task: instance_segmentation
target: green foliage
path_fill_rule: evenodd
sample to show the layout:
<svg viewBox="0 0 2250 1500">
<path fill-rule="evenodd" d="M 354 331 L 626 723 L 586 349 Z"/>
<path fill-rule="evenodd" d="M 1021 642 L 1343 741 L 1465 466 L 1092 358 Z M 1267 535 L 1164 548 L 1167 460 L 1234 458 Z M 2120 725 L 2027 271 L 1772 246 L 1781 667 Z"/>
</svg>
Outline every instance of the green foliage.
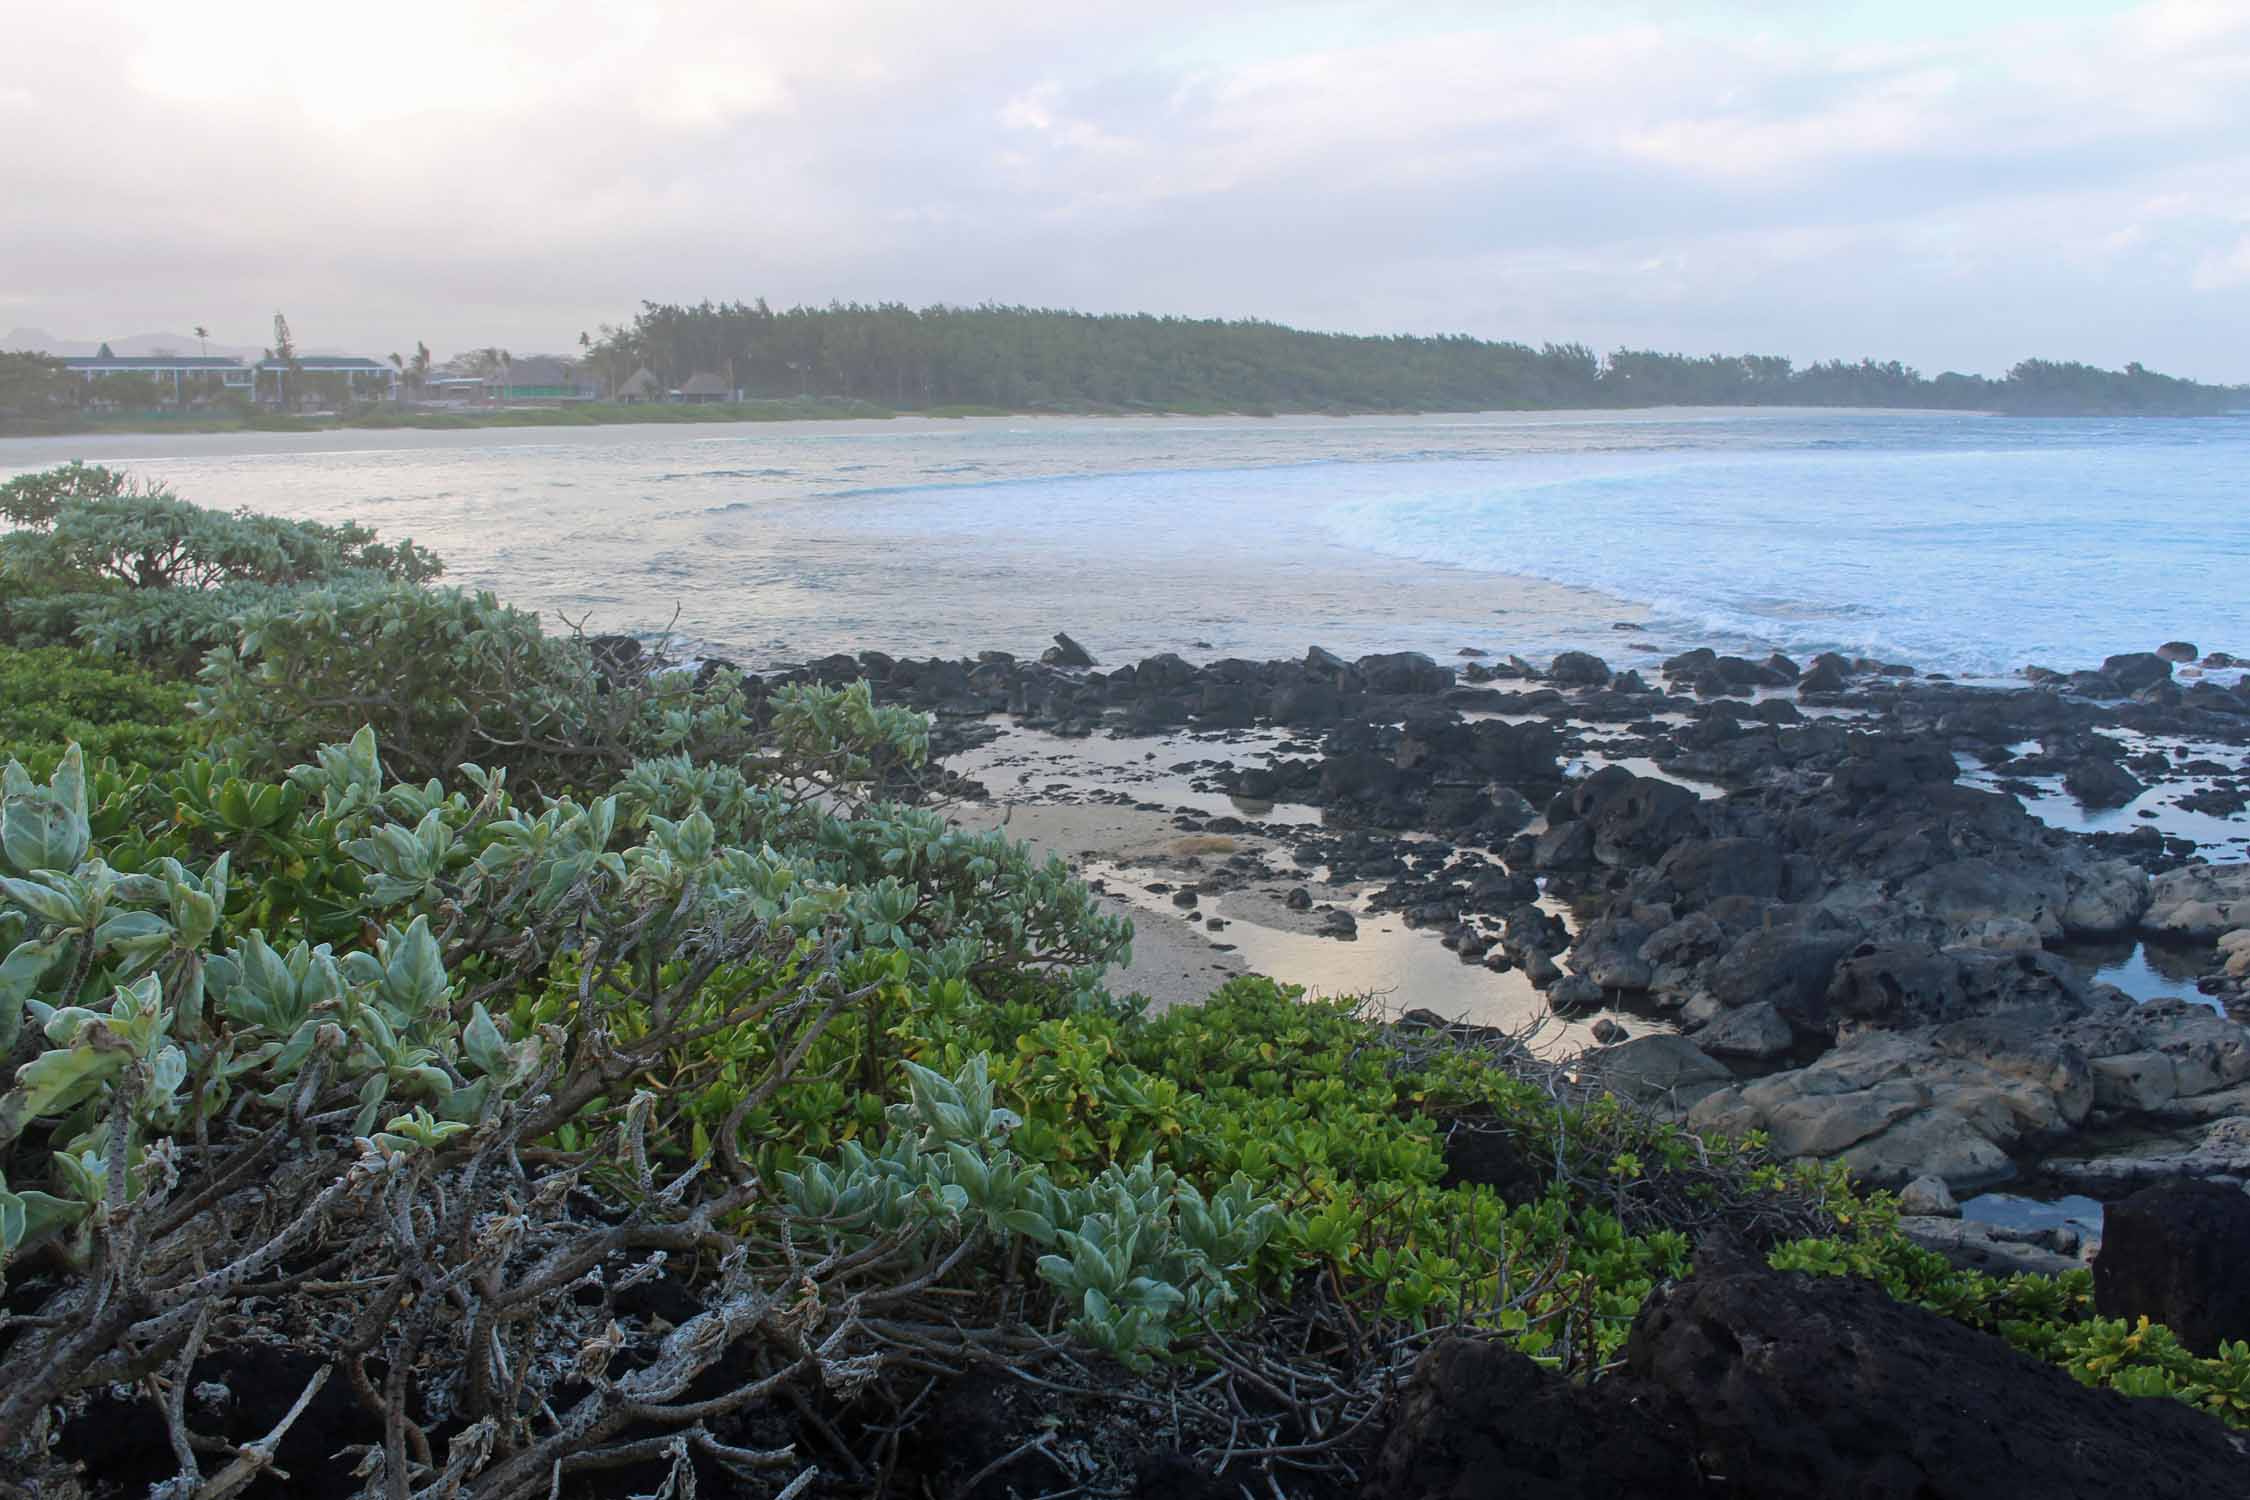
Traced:
<svg viewBox="0 0 2250 1500">
<path fill-rule="evenodd" d="M 809 420 L 886 419 L 897 415 L 893 408 L 859 400 L 792 396 L 734 402 L 690 403 L 624 403 L 595 401 L 548 407 L 514 405 L 491 411 L 438 411 L 376 407 L 352 413 L 340 425 L 357 428 L 463 430 L 497 427 L 579 427 L 627 423 L 642 425 Z"/>
<path fill-rule="evenodd" d="M 385 545 L 371 530 L 352 523 L 332 526 L 246 512 L 224 513 L 191 504 L 161 486 L 141 486 L 119 471 L 76 462 L 59 468 L 19 476 L 0 485 L 0 520 L 10 529 L 0 540 L 0 578 L 26 588 L 206 588 L 232 582 L 287 584 L 316 582 L 360 572 L 410 582 L 426 581 L 443 570 L 437 558 L 409 542 Z"/>
<path fill-rule="evenodd" d="M 770 730 L 761 730 L 733 684 L 701 688 L 688 673 L 606 676 L 581 640 L 544 635 L 536 614 L 502 605 L 492 595 L 391 582 L 298 589 L 245 609 L 234 620 L 238 634 L 210 651 L 200 672 L 199 707 L 215 746 L 249 766 L 271 772 L 349 737 L 361 723 L 380 724 L 394 768 L 417 779 L 445 775 L 467 761 L 511 770 L 528 784 L 549 788 L 590 784 L 651 757 L 691 755 L 702 762 L 737 763 L 758 752 L 810 783 L 833 785 L 920 763 L 927 738 L 920 716 L 874 706 L 865 687 L 789 689 L 773 698 Z"/>
<path fill-rule="evenodd" d="M 1886 405 L 1967 410 L 2220 412 L 2240 404 L 2239 392 L 2152 374 L 2134 364 L 2121 373 L 2029 360 L 2000 381 L 1948 373 L 1931 379 L 1894 361 L 1829 361 L 1800 369 L 1780 355 L 1692 356 L 1620 349 L 1602 359 L 1583 344 L 1530 345 L 1457 337 L 1356 336 L 1308 332 L 1259 321 L 1086 314 L 1045 308 L 842 303 L 777 311 L 759 302 L 646 304 L 628 328 L 606 329 L 590 360 L 616 380 L 645 365 L 670 382 L 724 367 L 753 395 L 788 396 L 808 389 L 939 414 L 1000 410 L 1228 412 L 1446 410 L 1711 404 Z"/>
<path fill-rule="evenodd" d="M 1006 1144 L 1020 1117 L 996 1104 L 985 1058 L 980 1053 L 953 1080 L 908 1062 L 909 1100 L 888 1109 L 890 1130 L 876 1152 L 847 1141 L 833 1166 L 812 1159 L 781 1178 L 792 1209 L 848 1245 L 903 1235 L 982 1233 L 1007 1250 L 1018 1240 L 1044 1250 L 1035 1267 L 1071 1313 L 1070 1329 L 1081 1341 L 1140 1369 L 1168 1350 L 1182 1329 L 1217 1319 L 1244 1298 L 1249 1264 L 1275 1227 L 1280 1214 L 1239 1175 L 1209 1199 L 1191 1183 L 1147 1158 L 1127 1168 L 1114 1163 L 1082 1187 L 1064 1186 Z"/>
<path fill-rule="evenodd" d="M 322 744 L 348 739 L 360 724 L 381 723 L 393 760 L 412 776 L 437 775 L 506 741 L 524 748 L 554 746 L 551 761 L 575 756 L 596 675 L 584 650 L 542 634 L 536 614 L 499 605 L 493 595 L 391 582 L 294 590 L 242 611 L 231 643 L 215 645 L 200 671 L 199 699 L 217 747 L 251 765 L 272 771 L 304 759 Z"/>
<path fill-rule="evenodd" d="M 68 372 L 60 358 L 25 350 L 21 351 L 0 351 L 0 421 L 32 429 L 52 421 L 60 414 L 76 406 L 81 383 Z"/>
<path fill-rule="evenodd" d="M 891 1028 L 913 1056 L 941 1073 L 989 1061 L 995 1104 L 1015 1117 L 1008 1148 L 1064 1188 L 1147 1166 L 1209 1195 L 1237 1192 L 1278 1211 L 1251 1263 L 1252 1285 L 1276 1295 L 1309 1271 L 1369 1319 L 1413 1329 L 1461 1322 L 1507 1339 L 1535 1357 L 1579 1371 L 1614 1359 L 1640 1302 L 1660 1279 L 1686 1271 L 1689 1239 L 1648 1212 L 1639 1195 L 1660 1174 L 1639 1163 L 1715 1159 L 1699 1142 L 1600 1100 L 1586 1108 L 1559 1106 L 1542 1090 L 1475 1055 L 1412 1056 L 1348 1005 L 1308 1002 L 1295 990 L 1252 978 L 1228 984 L 1203 1003 L 1146 1019 L 1087 1010 L 1059 1017 L 1009 1003 L 976 1005 L 941 987 L 925 990 Z M 1550 1186 L 1516 1203 L 1478 1185 L 1446 1186 L 1440 1122 L 1467 1114 L 1512 1138 L 1530 1159 L 1562 1164 Z M 1805 1188 L 1794 1180 L 1755 1190 L 1746 1180 L 1764 1158 L 1720 1148 L 1716 1172 L 1780 1213 L 1804 1212 Z"/>
<path fill-rule="evenodd" d="M 311 585 L 366 587 L 416 584 L 437 576 L 443 565 L 409 541 L 389 545 L 356 523 L 337 526 L 207 509 L 103 467 L 75 463 L 0 483 L 0 623 L 0 636 L 21 645 L 76 643 L 184 672 L 192 668 L 207 648 L 233 639 L 237 615 Z"/>
<path fill-rule="evenodd" d="M 737 1081 L 774 1062 L 766 1032 L 723 1024 L 745 994 L 777 994 L 796 982 L 815 936 L 826 959 L 895 998 L 910 976 L 925 982 L 1005 969 L 1018 990 L 1066 1008 L 1083 1002 L 1101 966 L 1123 951 L 1131 929 L 1095 910 L 1080 886 L 996 836 L 963 834 L 912 810 L 878 806 L 858 820 L 812 809 L 778 772 L 770 783 L 678 760 L 645 763 L 600 799 L 516 805 L 501 774 L 464 767 L 468 792 L 391 781 L 370 728 L 275 782 L 244 775 L 236 764 L 201 753 L 153 776 L 89 775 L 74 748 L 44 786 L 11 765 L 0 826 L 7 959 L 0 967 L 0 1051 L 28 1018 L 59 1046 L 34 1060 L 0 1108 L 0 1142 L 82 1105 L 132 1061 L 114 1040 L 129 1031 L 151 1076 L 191 1069 L 207 1112 L 225 1103 L 239 1075 L 269 1102 L 285 1093 L 331 1023 L 330 1075 L 357 1082 L 361 1135 L 393 1100 L 467 1122 L 489 1101 L 479 1078 L 505 1056 L 494 1018 L 476 1001 L 457 1005 L 434 921 L 449 918 L 456 949 L 554 919 L 593 936 L 638 910 L 672 915 L 636 918 L 636 941 L 682 941 L 713 928 L 786 934 L 781 950 L 715 970 L 686 1015 L 706 1046 L 679 1056 L 666 1121 L 707 1140 L 745 1102 Z M 584 1014 L 586 975 L 565 961 L 544 991 L 539 970 L 513 957 L 468 961 L 458 977 L 481 994 L 509 995 L 513 1035 L 556 1035 Z M 794 741 L 831 773 L 900 749 L 899 726 L 842 690 L 809 690 Z M 602 978 L 601 991 L 619 1010 L 609 1024 L 628 1044 L 655 1024 L 631 1004 L 638 982 L 656 982 L 664 965 Z M 146 1125 L 179 1125 L 168 1095 L 141 1098 Z M 180 1055 L 148 1050 L 153 1039 L 214 1026 Z M 81 1155 L 99 1110 L 65 1144 Z"/>
<path fill-rule="evenodd" d="M 79 744 L 90 762 L 112 757 L 122 764 L 148 766 L 173 763 L 188 745 L 188 689 L 136 666 L 67 647 L 23 651 L 0 647 L 0 760 L 21 760 L 36 776 L 50 773 L 69 744 Z"/>
</svg>

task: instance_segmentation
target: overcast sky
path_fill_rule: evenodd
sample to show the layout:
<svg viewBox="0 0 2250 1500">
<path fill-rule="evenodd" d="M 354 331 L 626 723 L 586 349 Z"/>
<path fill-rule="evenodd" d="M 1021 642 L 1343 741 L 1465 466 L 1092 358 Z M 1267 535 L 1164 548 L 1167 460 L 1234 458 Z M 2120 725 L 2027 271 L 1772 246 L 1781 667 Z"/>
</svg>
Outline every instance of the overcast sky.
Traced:
<svg viewBox="0 0 2250 1500">
<path fill-rule="evenodd" d="M 558 350 L 646 299 L 992 301 L 1276 319 L 1310 327 L 1852 357 L 1997 373 L 2022 355 L 2129 361 L 2208 379 L 2250 380 L 2250 0 L 1766 0 L 1526 4 L 931 3 L 386 0 L 377 5 L 0 0 L 0 323 L 90 339 L 208 324 L 219 342 L 262 345 L 278 307 L 308 349 Z"/>
</svg>

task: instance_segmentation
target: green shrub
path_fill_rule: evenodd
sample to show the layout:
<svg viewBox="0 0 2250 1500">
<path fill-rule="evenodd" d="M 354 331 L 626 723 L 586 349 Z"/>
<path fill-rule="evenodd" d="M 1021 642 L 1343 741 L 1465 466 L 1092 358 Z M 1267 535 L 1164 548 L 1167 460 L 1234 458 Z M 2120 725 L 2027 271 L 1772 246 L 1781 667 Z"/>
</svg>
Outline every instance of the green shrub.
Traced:
<svg viewBox="0 0 2250 1500">
<path fill-rule="evenodd" d="M 174 764 L 190 744 L 189 691 L 184 684 L 167 681 L 129 663 L 102 658 L 77 649 L 52 648 L 24 651 L 0 647 L 0 761 L 21 760 L 38 778 L 51 774 L 69 744 L 78 743 L 90 761 L 112 758 L 123 764 L 150 767 Z"/>
<path fill-rule="evenodd" d="M 685 672 L 607 673 L 580 639 L 544 635 L 536 614 L 503 605 L 492 595 L 394 582 L 297 589 L 241 613 L 234 642 L 213 647 L 200 671 L 199 706 L 216 747 L 255 769 L 278 770 L 369 722 L 380 727 L 393 769 L 417 779 L 446 776 L 465 762 L 510 770 L 531 787 L 554 789 L 594 785 L 642 760 L 669 755 L 736 765 L 770 739 L 781 764 L 836 782 L 860 780 L 883 769 L 920 763 L 927 729 L 919 714 L 875 707 L 864 685 L 838 692 L 790 688 L 775 696 L 766 728 L 759 727 L 733 684 L 702 687 Z"/>
<path fill-rule="evenodd" d="M 443 571 L 438 559 L 411 543 L 385 544 L 371 530 L 351 523 L 334 526 L 245 512 L 223 513 L 182 501 L 161 485 L 140 485 L 118 470 L 77 463 L 0 482 L 0 521 L 10 529 L 0 539 L 0 577 L 24 588 L 206 588 L 234 582 L 277 584 L 316 582 L 361 572 L 413 583 L 428 580 Z"/>
<path fill-rule="evenodd" d="M 0 638 L 20 645 L 83 644 L 183 673 L 192 670 L 208 648 L 234 639 L 236 617 L 309 585 L 367 586 L 423 583 L 443 571 L 438 558 L 410 542 L 385 543 L 356 523 L 333 526 L 241 512 L 231 514 L 192 505 L 159 486 L 142 486 L 118 471 L 77 463 L 0 483 L 0 610 Z"/>
<path fill-rule="evenodd" d="M 48 1313 L 0 1327 L 0 1359 L 30 1375 L 0 1391 L 0 1454 L 26 1475 L 52 1404 L 152 1352 L 161 1361 L 277 1316 L 293 1334 L 329 1329 L 323 1355 L 417 1393 L 447 1391 L 452 1372 L 521 1369 L 504 1390 L 478 1378 L 445 1399 L 496 1441 L 462 1450 L 475 1494 L 515 1494 L 634 1422 L 701 1429 L 700 1406 L 665 1404 L 746 1344 L 841 1390 L 863 1382 L 889 1358 L 858 1309 L 879 1293 L 886 1327 L 968 1353 L 955 1320 L 971 1305 L 995 1311 L 987 1235 L 959 1195 L 926 1187 L 924 1165 L 980 1182 L 946 1141 L 891 1134 L 881 1156 L 914 1180 L 900 1232 L 807 1262 L 798 1249 L 854 1233 L 848 1221 L 759 1199 L 745 1122 L 777 1096 L 823 1083 L 825 1033 L 924 974 L 1016 965 L 1010 987 L 1078 1004 L 1078 973 L 1116 956 L 1128 930 L 1080 905 L 1044 910 L 1056 871 L 997 841 L 932 831 L 893 809 L 851 820 L 852 786 L 822 781 L 899 748 L 831 736 L 898 728 L 842 690 L 805 690 L 767 732 L 808 759 L 751 758 L 758 775 L 673 761 L 643 766 L 598 800 L 516 803 L 503 774 L 464 767 L 455 787 L 391 781 L 371 730 L 268 783 L 202 753 L 154 776 L 89 775 L 74 749 L 44 785 L 10 767 L 0 822 L 0 1051 L 26 1058 L 0 1102 L 0 1267 L 38 1253 L 49 1267 L 17 1294 Z M 1169 1336 L 1133 1317 L 1140 1303 L 1220 1308 L 1262 1216 L 1238 1193 L 1210 1198 L 1151 1167 L 1087 1193 L 1038 1193 L 1047 1238 L 1072 1261 L 1005 1325 L 1055 1306 L 1136 1360 Z M 714 1257 L 713 1304 L 673 1338 L 636 1321 L 631 1376 L 587 1391 L 569 1363 L 515 1366 L 519 1326 L 598 1347 L 615 1309 L 574 1299 L 579 1273 L 667 1245 L 696 1252 L 726 1223 L 741 1253 Z M 441 1242 L 446 1265 L 476 1269 L 470 1317 L 441 1317 L 450 1298 L 418 1294 Z M 407 1407 L 393 1403 L 372 1418 L 373 1451 L 410 1464 Z M 710 1149 L 693 1148 L 686 1103 L 735 1089 Z M 1122 1246 L 1119 1193 L 1165 1232 Z M 925 1127 L 950 1097 L 925 1079 L 906 1106 Z M 525 996 L 559 999 L 551 1018 L 513 1019 Z M 314 1264 L 353 1267 L 342 1281 L 300 1275 Z"/>
</svg>

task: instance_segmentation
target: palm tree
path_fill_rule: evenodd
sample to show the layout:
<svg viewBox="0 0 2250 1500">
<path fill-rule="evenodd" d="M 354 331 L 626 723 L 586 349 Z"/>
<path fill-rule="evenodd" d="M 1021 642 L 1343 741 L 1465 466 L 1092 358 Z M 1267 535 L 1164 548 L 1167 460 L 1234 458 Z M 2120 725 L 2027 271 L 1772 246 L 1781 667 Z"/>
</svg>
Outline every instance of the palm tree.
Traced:
<svg viewBox="0 0 2250 1500">
<path fill-rule="evenodd" d="M 302 374 L 302 367 L 298 359 L 291 331 L 283 314 L 277 311 L 274 317 L 274 346 L 268 358 L 277 359 L 283 367 L 277 372 L 277 398 L 284 411 L 288 405 L 289 382 Z"/>
<path fill-rule="evenodd" d="M 202 355 L 208 358 L 208 330 L 206 326 L 198 324 L 193 326 L 193 332 L 198 339 Z"/>
<path fill-rule="evenodd" d="M 394 351 L 388 357 L 398 375 L 402 396 L 404 392 L 405 376 L 405 363 L 401 355 Z"/>
</svg>

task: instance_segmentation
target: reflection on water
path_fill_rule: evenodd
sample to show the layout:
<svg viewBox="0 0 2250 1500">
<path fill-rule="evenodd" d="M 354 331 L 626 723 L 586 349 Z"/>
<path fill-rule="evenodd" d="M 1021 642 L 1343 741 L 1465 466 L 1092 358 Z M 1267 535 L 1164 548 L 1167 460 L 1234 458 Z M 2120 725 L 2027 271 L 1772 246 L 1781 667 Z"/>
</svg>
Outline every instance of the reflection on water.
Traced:
<svg viewBox="0 0 2250 1500">
<path fill-rule="evenodd" d="M 2073 941 L 2052 950 L 2094 981 L 2111 985 L 2140 1002 L 2171 996 L 2225 1012 L 2217 1000 L 2197 992 L 2196 979 L 2214 968 L 2213 947 L 2207 943 L 2167 943 L 2131 938 Z"/>
<path fill-rule="evenodd" d="M 2046 1201 L 2009 1193 L 1987 1193 L 1963 1201 L 1960 1205 L 1963 1219 L 2019 1230 L 2074 1229 L 2084 1238 L 2098 1240 L 2102 1235 L 2103 1205 L 2093 1198 L 2072 1194 Z"/>
</svg>

